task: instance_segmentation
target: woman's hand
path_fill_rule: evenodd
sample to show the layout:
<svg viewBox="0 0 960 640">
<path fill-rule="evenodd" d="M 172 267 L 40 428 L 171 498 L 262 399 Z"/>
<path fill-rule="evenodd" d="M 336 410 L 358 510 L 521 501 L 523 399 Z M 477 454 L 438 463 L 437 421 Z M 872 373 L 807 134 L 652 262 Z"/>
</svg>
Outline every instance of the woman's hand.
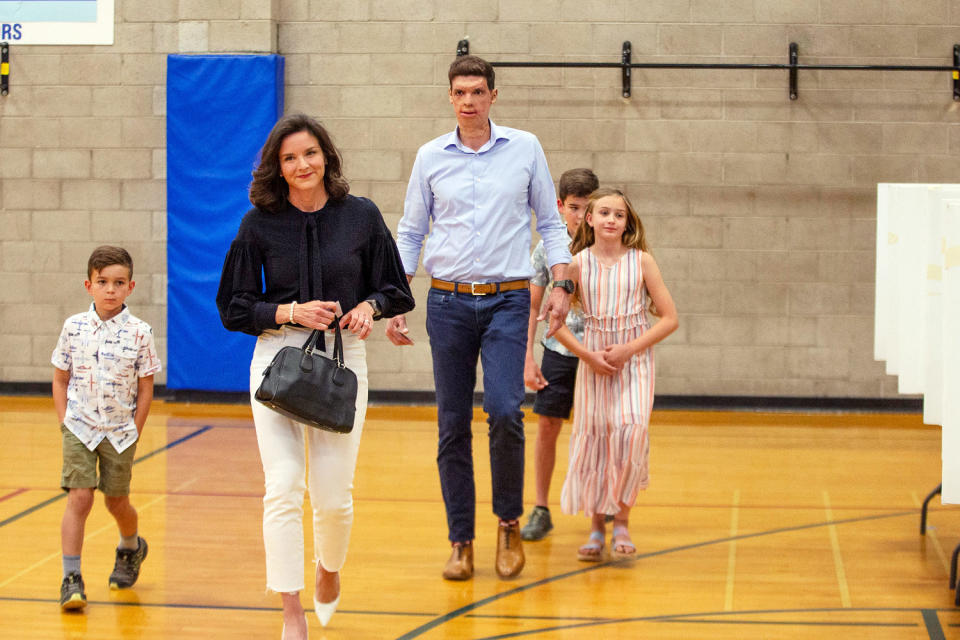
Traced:
<svg viewBox="0 0 960 640">
<path fill-rule="evenodd" d="M 336 310 L 338 305 L 335 301 L 323 301 L 315 300 L 304 303 L 297 303 L 293 310 L 293 319 L 295 323 L 308 328 L 324 331 L 330 326 L 334 319 Z"/>
<path fill-rule="evenodd" d="M 614 374 L 618 371 L 620 367 L 616 367 L 605 360 L 604 355 L 605 351 L 592 351 L 581 356 L 581 360 L 589 366 L 596 374 L 609 376 Z"/>
<path fill-rule="evenodd" d="M 371 305 L 367 302 L 363 301 L 344 315 L 340 322 L 341 329 L 349 330 L 360 339 L 364 340 L 370 335 L 373 324 L 373 315 L 374 311 Z"/>
<path fill-rule="evenodd" d="M 607 346 L 604 350 L 603 355 L 604 360 L 609 364 L 615 367 L 619 370 L 630 360 L 634 354 L 631 348 L 625 344 L 615 344 Z"/>
</svg>

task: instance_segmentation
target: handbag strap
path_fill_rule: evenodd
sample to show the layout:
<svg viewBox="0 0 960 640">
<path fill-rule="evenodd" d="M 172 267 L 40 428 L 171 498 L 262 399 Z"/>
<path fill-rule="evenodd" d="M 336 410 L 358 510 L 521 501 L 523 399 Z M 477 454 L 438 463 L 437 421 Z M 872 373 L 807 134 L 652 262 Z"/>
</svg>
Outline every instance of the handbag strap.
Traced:
<svg viewBox="0 0 960 640">
<path fill-rule="evenodd" d="M 332 325 L 335 330 L 335 339 L 334 348 L 331 358 L 337 362 L 338 366 L 345 367 L 343 342 L 341 329 L 339 325 L 339 321 L 340 317 L 335 317 Z M 303 345 L 303 351 L 308 354 L 312 354 L 316 350 L 318 341 L 322 338 L 324 332 L 314 329 Z"/>
<path fill-rule="evenodd" d="M 302 346 L 303 351 L 308 354 L 312 354 L 316 349 L 318 340 L 320 340 L 322 336 L 322 332 L 318 330 L 314 329 Z M 323 345 L 320 350 L 324 350 Z"/>
<path fill-rule="evenodd" d="M 341 329 L 338 321 L 335 320 L 334 324 L 335 328 L 335 342 L 332 357 L 338 364 L 341 368 L 345 366 L 344 361 L 344 352 Z"/>
</svg>

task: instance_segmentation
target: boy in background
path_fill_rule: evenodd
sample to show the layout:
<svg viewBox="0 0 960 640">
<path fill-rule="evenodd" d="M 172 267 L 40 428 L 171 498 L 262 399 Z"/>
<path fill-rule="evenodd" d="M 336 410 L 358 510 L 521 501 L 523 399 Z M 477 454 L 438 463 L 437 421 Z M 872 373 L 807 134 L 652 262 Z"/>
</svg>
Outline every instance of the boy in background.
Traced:
<svg viewBox="0 0 960 640">
<path fill-rule="evenodd" d="M 523 540 L 534 541 L 542 539 L 553 527 L 548 506 L 551 477 L 555 466 L 556 442 L 564 420 L 569 418 L 573 404 L 575 380 L 579 360 L 553 337 L 544 339 L 542 365 L 538 367 L 534 358 L 534 349 L 541 306 L 547 286 L 551 279 L 542 239 L 534 250 L 531 259 L 535 273 L 530 282 L 531 302 L 524 376 L 526 386 L 537 392 L 533 412 L 539 416 L 535 455 L 536 504 L 530 514 L 528 522 L 521 530 Z M 583 217 L 590 194 L 599 187 L 599 180 L 592 170 L 585 168 L 567 170 L 561 176 L 558 187 L 558 208 L 572 239 Z M 566 318 L 566 325 L 580 341 L 583 337 L 584 328 L 582 310 L 572 307 Z"/>
</svg>

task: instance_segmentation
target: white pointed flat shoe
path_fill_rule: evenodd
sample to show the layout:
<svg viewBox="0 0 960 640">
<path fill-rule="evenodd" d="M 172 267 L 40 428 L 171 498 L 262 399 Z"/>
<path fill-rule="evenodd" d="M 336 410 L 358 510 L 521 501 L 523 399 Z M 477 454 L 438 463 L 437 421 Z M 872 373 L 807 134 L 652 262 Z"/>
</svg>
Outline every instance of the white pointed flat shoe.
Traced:
<svg viewBox="0 0 960 640">
<path fill-rule="evenodd" d="M 336 610 L 340 600 L 340 593 L 333 602 L 326 603 L 322 603 L 314 598 L 314 607 L 317 618 L 323 627 L 326 627 L 335 611 Z"/>
</svg>

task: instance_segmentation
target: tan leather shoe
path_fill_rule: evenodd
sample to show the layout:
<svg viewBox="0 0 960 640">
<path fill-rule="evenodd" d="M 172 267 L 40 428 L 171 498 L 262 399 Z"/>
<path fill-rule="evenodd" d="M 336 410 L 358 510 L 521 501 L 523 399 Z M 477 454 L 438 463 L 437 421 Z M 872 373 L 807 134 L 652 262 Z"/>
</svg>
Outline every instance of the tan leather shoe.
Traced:
<svg viewBox="0 0 960 640">
<path fill-rule="evenodd" d="M 473 547 L 472 543 L 465 544 L 457 543 L 453 545 L 451 556 L 447 562 L 442 574 L 443 578 L 449 580 L 467 580 L 473 577 L 474 570 L 473 557 Z"/>
<path fill-rule="evenodd" d="M 515 521 L 511 524 L 501 522 L 498 528 L 496 562 L 496 571 L 501 578 L 509 578 L 517 576 L 524 566 L 525 561 L 519 523 Z"/>
</svg>

